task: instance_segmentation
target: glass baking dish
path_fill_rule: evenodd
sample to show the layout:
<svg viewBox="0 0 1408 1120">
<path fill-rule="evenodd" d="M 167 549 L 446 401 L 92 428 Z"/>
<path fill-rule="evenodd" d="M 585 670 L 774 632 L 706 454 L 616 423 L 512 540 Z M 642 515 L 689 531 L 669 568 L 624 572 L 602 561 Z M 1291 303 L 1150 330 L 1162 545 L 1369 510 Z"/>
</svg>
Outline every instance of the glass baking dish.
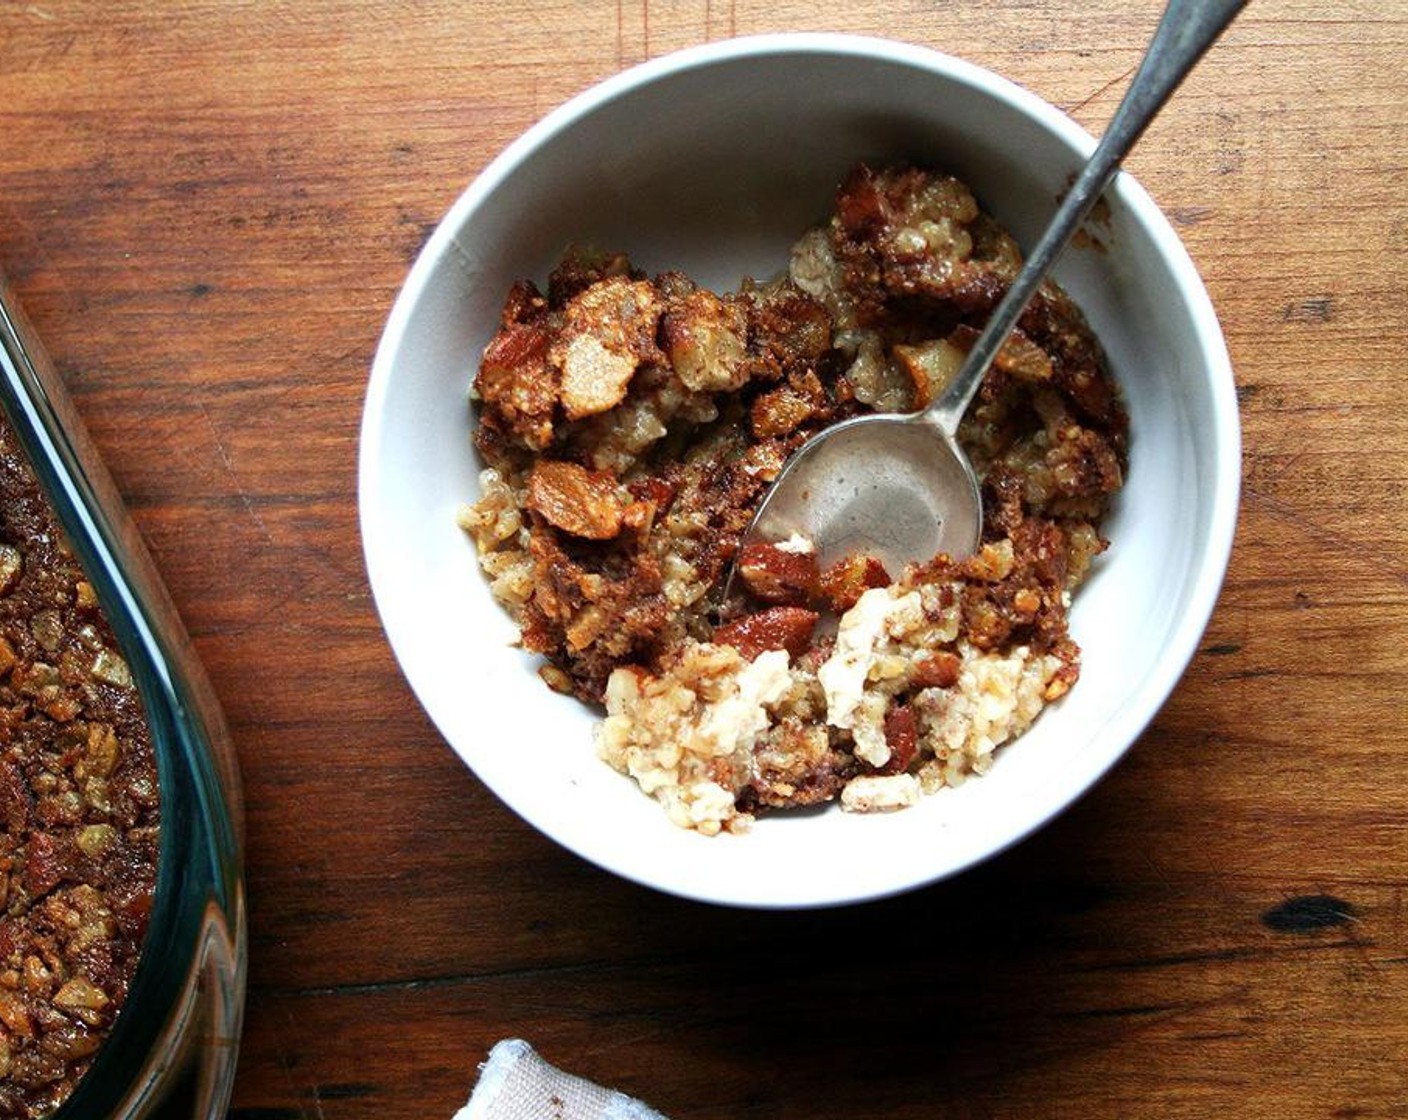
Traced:
<svg viewBox="0 0 1408 1120">
<path fill-rule="evenodd" d="M 68 396 L 0 275 L 0 403 L 111 624 L 146 709 L 157 766 L 162 821 L 150 921 L 126 1001 L 86 1074 L 50 1120 L 165 1118 L 212 1118 L 224 1115 L 230 1094 L 243 1009 L 247 939 L 241 857 L 243 822 L 235 757 L 222 714 L 185 631 L 110 478 L 91 445 Z"/>
</svg>

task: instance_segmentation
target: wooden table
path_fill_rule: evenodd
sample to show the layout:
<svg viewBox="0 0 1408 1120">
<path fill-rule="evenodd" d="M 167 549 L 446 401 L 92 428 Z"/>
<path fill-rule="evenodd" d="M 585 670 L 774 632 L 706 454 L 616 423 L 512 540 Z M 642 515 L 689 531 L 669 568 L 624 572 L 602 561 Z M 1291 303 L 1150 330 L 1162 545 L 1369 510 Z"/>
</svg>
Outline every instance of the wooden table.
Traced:
<svg viewBox="0 0 1408 1120">
<path fill-rule="evenodd" d="M 879 904 L 824 913 L 758 914 L 686 904 L 619 881 L 560 850 L 515 818 L 459 764 L 418 709 L 383 640 L 364 577 L 355 517 L 354 466 L 361 399 L 375 340 L 410 261 L 452 199 L 500 148 L 544 112 L 597 79 L 677 47 L 736 34 L 797 28 L 883 33 L 957 53 L 1015 78 L 1097 132 L 1108 119 L 1157 15 L 1157 0 L 867 0 L 835 8 L 794 1 L 309 3 L 37 1 L 0 6 L 0 259 L 69 384 L 178 601 L 231 719 L 246 779 L 251 950 L 247 1022 L 233 1118 L 450 1117 L 494 1040 L 521 1034 L 562 1066 L 644 1097 L 673 1118 L 1090 1116 L 1399 1118 L 1408 1115 L 1408 411 L 1403 261 L 1408 254 L 1408 5 L 1402 0 L 1256 0 L 1165 112 L 1129 164 L 1181 231 L 1220 312 L 1237 372 L 1246 444 L 1242 517 L 1226 589 L 1200 651 L 1170 703 L 1114 774 L 1053 826 L 959 880 Z"/>
</svg>

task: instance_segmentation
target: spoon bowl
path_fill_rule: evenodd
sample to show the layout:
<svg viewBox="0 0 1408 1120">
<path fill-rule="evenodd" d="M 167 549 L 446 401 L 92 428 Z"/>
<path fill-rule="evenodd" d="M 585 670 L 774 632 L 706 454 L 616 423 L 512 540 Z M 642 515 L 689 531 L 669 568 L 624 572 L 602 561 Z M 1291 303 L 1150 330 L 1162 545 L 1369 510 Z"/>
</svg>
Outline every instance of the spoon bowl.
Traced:
<svg viewBox="0 0 1408 1120">
<path fill-rule="evenodd" d="M 977 548 L 982 511 L 978 482 L 956 440 L 926 413 L 905 415 L 871 414 L 848 419 L 813 437 L 790 458 L 754 517 L 750 532 L 756 539 L 777 541 L 799 536 L 814 544 L 823 567 L 860 550 L 879 559 L 896 575 L 910 560 L 943 552 L 958 558 Z"/>
</svg>

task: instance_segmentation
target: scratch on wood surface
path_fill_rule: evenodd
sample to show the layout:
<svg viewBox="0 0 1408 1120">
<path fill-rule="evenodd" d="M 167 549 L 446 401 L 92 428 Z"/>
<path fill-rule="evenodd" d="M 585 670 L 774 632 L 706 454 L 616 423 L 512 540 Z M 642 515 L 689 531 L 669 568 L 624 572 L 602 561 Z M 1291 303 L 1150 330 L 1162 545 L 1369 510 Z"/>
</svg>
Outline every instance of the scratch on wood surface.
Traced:
<svg viewBox="0 0 1408 1120">
<path fill-rule="evenodd" d="M 236 495 L 251 520 L 255 525 L 267 545 L 274 546 L 274 537 L 246 492 L 236 472 L 223 440 L 204 402 L 199 400 L 198 405 L 202 417 L 208 429 L 211 433 L 215 449 L 222 466 L 234 484 Z"/>
<path fill-rule="evenodd" d="M 1195 226 L 1207 220 L 1214 212 L 1212 207 L 1193 205 L 1194 206 L 1175 207 L 1170 212 L 1170 216 L 1176 225 L 1187 227 Z"/>
<path fill-rule="evenodd" d="M 620 1030 L 617 1021 L 613 1015 L 613 1030 L 602 1032 L 601 1038 L 586 1051 L 594 1056 L 603 1056 L 622 1050 L 629 1052 L 663 1035 L 660 1026 L 651 1026 L 632 1031 Z"/>
<path fill-rule="evenodd" d="M 1135 72 L 1136 66 L 1131 66 L 1123 72 L 1100 86 L 1085 98 L 1071 106 L 1066 107 L 1065 111 L 1072 115 L 1090 104 L 1113 87 L 1124 82 Z"/>
<path fill-rule="evenodd" d="M 25 13 L 39 19 L 52 22 L 57 18 L 54 14 L 48 10 L 35 5 L 30 5 L 25 8 Z"/>
<path fill-rule="evenodd" d="M 650 36 L 650 15 L 648 3 L 643 2 L 638 5 L 628 5 L 626 0 L 617 0 L 616 12 L 615 59 L 618 70 L 637 64 L 651 57 Z"/>
<path fill-rule="evenodd" d="M 1336 309 L 1333 295 L 1325 294 L 1300 299 L 1289 304 L 1281 311 L 1280 320 L 1287 323 L 1318 324 L 1327 322 L 1334 318 Z"/>
<path fill-rule="evenodd" d="M 1243 508 L 1260 509 L 1303 530 L 1306 536 L 1330 547 L 1343 554 L 1374 565 L 1380 574 L 1397 583 L 1408 586 L 1408 569 L 1403 566 L 1401 557 L 1397 553 L 1387 552 L 1370 541 L 1352 539 L 1344 532 L 1322 524 L 1307 516 L 1293 505 L 1259 491 L 1247 480 L 1243 487 Z"/>
<path fill-rule="evenodd" d="M 1077 970 L 1086 973 L 1123 972 L 1143 972 L 1152 970 L 1243 961 L 1267 961 L 1307 953 L 1314 953 L 1328 950 L 1361 949 L 1365 943 L 1356 937 L 1342 937 L 1334 940 L 1323 939 L 1274 945 L 1243 945 L 1221 949 L 1195 950 L 1178 953 L 1156 954 L 1104 961 L 1088 965 Z"/>
<path fill-rule="evenodd" d="M 1248 984 L 1236 984 L 1227 990 L 1209 998 L 1167 1003 L 1120 1005 L 1104 1007 L 1087 1007 L 1056 1013 L 1056 1018 L 1070 1020 L 1111 1018 L 1125 1021 L 1127 1029 L 1137 1033 L 1151 1027 L 1163 1025 L 1195 1014 L 1249 1004 L 1252 990 Z"/>
<path fill-rule="evenodd" d="M 314 1087 L 321 1100 L 344 1100 L 359 1099 L 375 1095 L 378 1087 L 370 1082 L 332 1082 Z"/>
</svg>

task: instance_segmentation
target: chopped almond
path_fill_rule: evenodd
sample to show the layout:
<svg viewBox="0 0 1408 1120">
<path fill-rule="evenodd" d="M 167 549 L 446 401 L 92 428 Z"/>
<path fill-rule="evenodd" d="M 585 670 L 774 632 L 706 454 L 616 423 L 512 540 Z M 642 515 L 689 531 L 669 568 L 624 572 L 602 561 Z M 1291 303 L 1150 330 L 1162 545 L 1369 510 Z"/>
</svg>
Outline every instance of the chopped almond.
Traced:
<svg viewBox="0 0 1408 1120">
<path fill-rule="evenodd" d="M 560 372 L 560 396 L 567 418 L 574 420 L 609 410 L 625 398 L 630 381 L 641 364 L 660 361 L 662 356 L 654 341 L 661 308 L 657 292 L 650 283 L 617 276 L 603 281 L 576 295 L 565 308 L 562 331 L 548 352 L 549 363 Z"/>
<path fill-rule="evenodd" d="M 887 772 L 901 773 L 907 770 L 917 754 L 918 728 L 915 712 L 908 705 L 897 705 L 886 714 L 884 722 L 884 732 L 886 743 L 890 751 L 890 757 L 885 766 Z"/>
<path fill-rule="evenodd" d="M 1030 382 L 1051 381 L 1054 371 L 1050 356 L 1019 328 L 1014 328 L 999 350 L 993 361 L 995 368 L 1014 377 Z M 959 350 L 964 357 L 976 341 L 979 333 L 975 328 L 965 325 L 956 328 L 949 337 L 949 344 Z"/>
<path fill-rule="evenodd" d="M 958 681 L 961 665 L 960 657 L 950 651 L 938 650 L 915 661 L 915 683 L 922 688 L 950 688 Z"/>
<path fill-rule="evenodd" d="M 1033 382 L 1050 381 L 1054 372 L 1050 356 L 1019 329 L 1014 329 L 1000 349 L 994 361 L 997 368 L 1016 377 Z"/>
<path fill-rule="evenodd" d="M 715 629 L 713 640 L 718 644 L 732 646 L 746 659 L 751 661 L 765 651 L 783 649 L 795 657 L 806 651 L 819 616 L 813 611 L 791 606 L 775 606 L 744 617 Z"/>
<path fill-rule="evenodd" d="M 497 333 L 485 349 L 474 387 L 481 399 L 496 407 L 525 445 L 534 450 L 541 450 L 551 442 L 553 435 L 552 421 L 558 397 L 557 377 L 547 363 L 548 332 L 541 324 L 509 323 Z"/>
<path fill-rule="evenodd" d="M 744 307 L 735 300 L 726 300 L 704 289 L 697 289 L 678 301 L 662 317 L 661 330 L 664 346 L 675 371 L 688 389 L 699 391 L 734 391 L 742 387 L 749 378 L 746 366 L 747 318 Z"/>
<path fill-rule="evenodd" d="M 760 395 L 754 402 L 750 410 L 750 425 L 755 436 L 761 440 L 790 433 L 808 419 L 815 410 L 814 406 L 787 385 Z"/>
<path fill-rule="evenodd" d="M 962 364 L 967 353 L 945 339 L 935 339 L 911 345 L 897 344 L 891 350 L 900 367 L 907 373 L 913 384 L 912 407 L 917 410 L 925 407 L 946 388 Z"/>
<path fill-rule="evenodd" d="M 621 531 L 624 506 L 617 492 L 614 477 L 608 472 L 591 472 L 577 463 L 543 460 L 535 466 L 528 480 L 527 506 L 557 528 L 575 536 L 593 540 L 605 540 L 615 538 Z"/>
<path fill-rule="evenodd" d="M 623 400 L 638 363 L 633 356 L 612 351 L 592 335 L 579 335 L 567 345 L 561 357 L 561 397 L 567 417 L 574 420 L 590 415 L 607 411 Z"/>
<path fill-rule="evenodd" d="M 816 553 L 788 551 L 768 542 L 755 542 L 745 547 L 738 556 L 738 574 L 753 595 L 768 603 L 798 605 L 806 603 L 817 594 L 820 576 Z"/>
</svg>

